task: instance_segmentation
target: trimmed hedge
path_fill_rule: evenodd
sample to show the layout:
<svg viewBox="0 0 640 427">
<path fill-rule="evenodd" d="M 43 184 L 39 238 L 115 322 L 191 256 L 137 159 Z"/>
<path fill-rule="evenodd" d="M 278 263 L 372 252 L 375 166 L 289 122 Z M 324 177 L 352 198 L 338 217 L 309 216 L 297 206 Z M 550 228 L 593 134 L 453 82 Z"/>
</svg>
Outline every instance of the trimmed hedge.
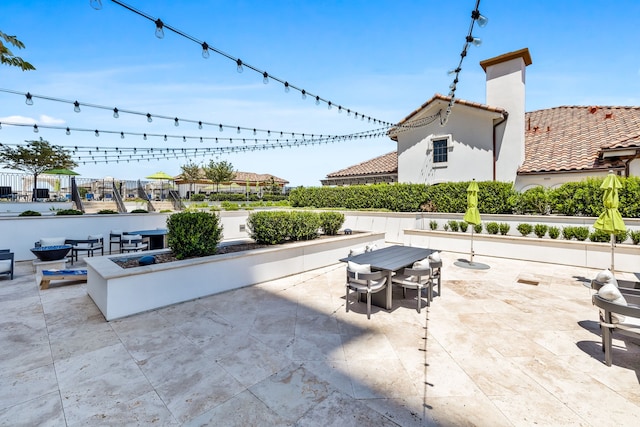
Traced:
<svg viewBox="0 0 640 427">
<path fill-rule="evenodd" d="M 319 213 L 315 212 L 297 211 L 259 211 L 250 214 L 247 221 L 247 226 L 250 233 L 250 237 L 258 243 L 272 245 L 282 243 L 288 240 L 294 241 L 299 240 L 311 240 L 318 237 L 319 231 L 322 228 L 325 234 L 332 235 L 337 234 L 337 232 L 344 222 L 344 215 L 337 212 L 323 212 Z"/>
<path fill-rule="evenodd" d="M 223 227 L 217 215 L 209 212 L 194 212 L 186 211 L 170 215 L 167 220 L 167 227 L 168 231 L 167 238 L 168 244 L 178 259 L 206 256 L 215 254 L 218 246 L 223 237 Z"/>
<path fill-rule="evenodd" d="M 84 214 L 82 211 L 74 209 L 61 209 L 63 210 L 58 210 L 56 213 L 56 215 L 82 215 Z"/>
<path fill-rule="evenodd" d="M 359 209 L 383 210 L 398 212 L 416 212 L 423 211 L 447 213 L 464 213 L 467 207 L 467 196 L 466 192 L 469 182 L 452 182 L 432 185 L 395 183 L 391 184 L 359 185 L 340 187 L 300 187 L 290 190 L 289 199 L 292 207 Z M 487 181 L 478 182 L 479 189 L 478 208 L 481 214 L 549 214 L 571 216 L 599 216 L 604 210 L 602 201 L 603 191 L 599 188 L 605 178 L 590 178 L 583 181 L 566 183 L 557 188 L 549 189 L 538 187 L 530 189 L 522 193 L 514 192 L 512 183 Z M 640 218 L 640 177 L 619 178 L 623 187 L 619 190 L 620 214 L 626 218 Z"/>
</svg>

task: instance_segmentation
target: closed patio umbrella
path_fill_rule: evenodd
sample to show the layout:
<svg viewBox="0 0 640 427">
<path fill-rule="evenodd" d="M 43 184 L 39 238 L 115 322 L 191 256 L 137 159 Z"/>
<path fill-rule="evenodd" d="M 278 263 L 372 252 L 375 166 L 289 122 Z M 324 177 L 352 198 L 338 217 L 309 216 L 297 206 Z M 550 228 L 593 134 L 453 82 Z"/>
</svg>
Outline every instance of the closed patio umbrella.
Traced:
<svg viewBox="0 0 640 427">
<path fill-rule="evenodd" d="M 480 224 L 481 220 L 480 215 L 478 208 L 478 193 L 479 189 L 478 185 L 474 179 L 469 185 L 467 189 L 467 209 L 463 218 L 464 221 L 472 225 Z M 471 227 L 471 238 L 470 263 L 473 263 L 473 258 L 474 254 L 473 247 L 473 243 L 474 227 Z"/>
<path fill-rule="evenodd" d="M 611 170 L 599 188 L 604 189 L 603 199 L 604 211 L 594 223 L 594 228 L 610 233 L 611 247 L 611 272 L 614 273 L 614 261 L 615 233 L 626 231 L 626 226 L 618 209 L 619 205 L 619 201 L 618 190 L 622 188 L 622 184 L 616 175 Z"/>
</svg>

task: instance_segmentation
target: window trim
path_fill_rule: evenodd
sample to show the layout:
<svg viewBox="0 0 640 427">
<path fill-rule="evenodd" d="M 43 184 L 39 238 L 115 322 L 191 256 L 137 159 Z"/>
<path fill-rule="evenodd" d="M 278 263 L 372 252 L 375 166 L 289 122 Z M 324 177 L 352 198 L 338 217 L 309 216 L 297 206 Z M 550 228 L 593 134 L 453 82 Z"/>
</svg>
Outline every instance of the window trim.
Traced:
<svg viewBox="0 0 640 427">
<path fill-rule="evenodd" d="M 434 168 L 447 167 L 450 160 L 449 159 L 450 155 L 449 154 L 453 148 L 451 135 L 450 134 L 446 135 L 442 135 L 432 136 L 429 141 L 429 149 L 428 151 L 431 157 L 431 161 Z M 444 147 L 446 151 L 447 159 L 446 161 L 436 162 L 435 159 L 435 142 L 439 142 L 442 141 L 446 141 L 446 146 Z"/>
</svg>

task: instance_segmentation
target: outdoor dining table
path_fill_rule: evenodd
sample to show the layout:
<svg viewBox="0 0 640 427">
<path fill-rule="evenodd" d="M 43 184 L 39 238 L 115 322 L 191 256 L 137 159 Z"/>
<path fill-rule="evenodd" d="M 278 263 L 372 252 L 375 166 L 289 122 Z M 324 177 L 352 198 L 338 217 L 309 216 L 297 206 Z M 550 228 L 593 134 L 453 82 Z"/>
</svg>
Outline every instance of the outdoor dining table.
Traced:
<svg viewBox="0 0 640 427">
<path fill-rule="evenodd" d="M 342 262 L 350 261 L 360 264 L 370 264 L 372 270 L 383 270 L 388 272 L 386 292 L 379 292 L 372 295 L 372 304 L 379 306 L 388 310 L 392 309 L 392 292 L 391 279 L 394 273 L 406 267 L 413 265 L 414 262 L 425 259 L 437 250 L 415 247 L 396 245 L 386 247 L 358 255 L 346 257 L 338 260 Z"/>
<path fill-rule="evenodd" d="M 158 249 L 162 249 L 166 247 L 165 240 L 168 230 L 166 229 L 152 229 L 148 230 L 144 230 L 130 231 L 123 234 L 136 235 L 140 235 L 144 239 L 149 239 L 149 250 Z"/>
</svg>

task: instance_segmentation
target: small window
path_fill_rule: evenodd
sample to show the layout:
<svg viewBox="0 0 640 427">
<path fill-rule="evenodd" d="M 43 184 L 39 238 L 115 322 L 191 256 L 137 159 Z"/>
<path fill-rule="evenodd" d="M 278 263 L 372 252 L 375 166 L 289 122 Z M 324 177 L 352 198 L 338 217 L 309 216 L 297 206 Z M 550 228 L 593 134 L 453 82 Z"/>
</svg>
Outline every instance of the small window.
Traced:
<svg viewBox="0 0 640 427">
<path fill-rule="evenodd" d="M 448 139 L 438 139 L 432 141 L 433 147 L 433 163 L 446 163 L 448 160 Z"/>
</svg>

